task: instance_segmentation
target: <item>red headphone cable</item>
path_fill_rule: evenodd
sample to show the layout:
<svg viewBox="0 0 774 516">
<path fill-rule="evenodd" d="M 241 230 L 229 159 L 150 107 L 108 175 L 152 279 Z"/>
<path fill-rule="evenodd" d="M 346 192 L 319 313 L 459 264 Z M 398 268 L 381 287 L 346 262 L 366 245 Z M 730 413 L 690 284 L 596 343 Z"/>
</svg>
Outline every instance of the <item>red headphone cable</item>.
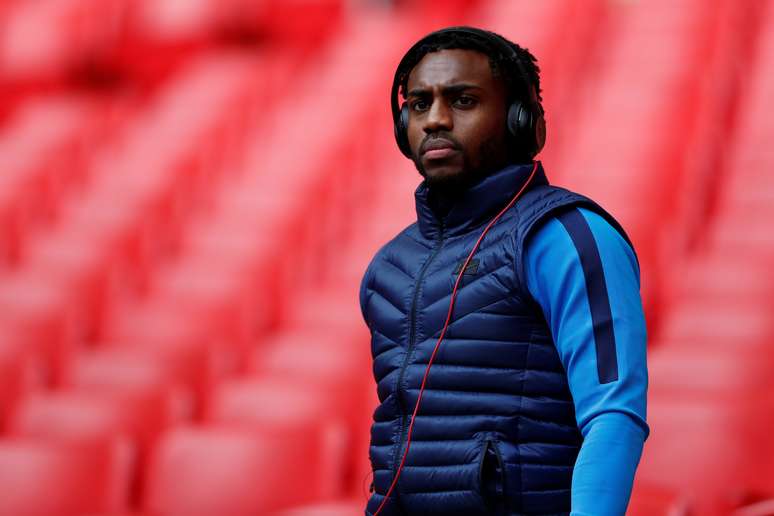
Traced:
<svg viewBox="0 0 774 516">
<path fill-rule="evenodd" d="M 473 248 L 467 257 L 461 268 L 454 285 L 450 303 L 445 322 L 441 333 L 429 360 L 424 375 L 415 407 L 412 414 L 410 423 L 407 434 L 407 442 L 405 451 L 398 469 L 394 478 L 382 502 L 376 511 L 372 516 L 378 516 L 396 485 L 405 463 L 410 447 L 414 421 L 420 405 L 426 382 L 430 369 L 440 345 L 444 337 L 450 322 L 456 298 L 458 286 L 467 267 L 474 254 L 477 250 L 484 237 L 489 230 L 506 211 L 512 207 L 533 179 L 539 165 L 535 161 L 531 174 L 521 188 L 505 207 L 491 220 L 477 240 Z"/>
</svg>

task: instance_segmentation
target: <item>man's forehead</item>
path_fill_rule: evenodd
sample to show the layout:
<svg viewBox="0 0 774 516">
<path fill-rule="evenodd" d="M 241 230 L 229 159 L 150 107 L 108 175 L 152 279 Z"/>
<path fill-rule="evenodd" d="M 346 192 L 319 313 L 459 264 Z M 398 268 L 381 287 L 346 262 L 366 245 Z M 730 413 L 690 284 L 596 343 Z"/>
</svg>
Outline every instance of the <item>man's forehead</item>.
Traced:
<svg viewBox="0 0 774 516">
<path fill-rule="evenodd" d="M 488 56 L 475 50 L 459 49 L 447 49 L 426 54 L 413 69 L 409 75 L 407 85 L 409 90 L 419 88 L 449 85 L 461 82 L 475 84 L 485 88 L 492 85 L 493 79 Z"/>
</svg>

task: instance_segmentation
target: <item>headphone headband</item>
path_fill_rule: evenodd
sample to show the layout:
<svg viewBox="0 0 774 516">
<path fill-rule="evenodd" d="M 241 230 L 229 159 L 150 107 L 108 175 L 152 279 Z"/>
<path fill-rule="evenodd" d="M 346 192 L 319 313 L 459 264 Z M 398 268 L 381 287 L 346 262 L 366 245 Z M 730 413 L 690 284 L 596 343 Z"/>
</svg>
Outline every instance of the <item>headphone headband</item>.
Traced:
<svg viewBox="0 0 774 516">
<path fill-rule="evenodd" d="M 528 75 L 515 50 L 506 39 L 495 33 L 473 27 L 463 26 L 454 26 L 437 30 L 426 35 L 409 48 L 397 66 L 391 90 L 391 106 L 394 120 L 398 118 L 400 111 L 400 102 L 399 97 L 403 74 L 399 73 L 413 56 L 414 52 L 430 40 L 449 34 L 457 33 L 472 36 L 484 42 L 498 47 L 502 54 L 513 62 L 519 71 L 519 76 L 533 102 L 537 104 L 537 93 L 533 85 L 528 82 Z"/>
</svg>

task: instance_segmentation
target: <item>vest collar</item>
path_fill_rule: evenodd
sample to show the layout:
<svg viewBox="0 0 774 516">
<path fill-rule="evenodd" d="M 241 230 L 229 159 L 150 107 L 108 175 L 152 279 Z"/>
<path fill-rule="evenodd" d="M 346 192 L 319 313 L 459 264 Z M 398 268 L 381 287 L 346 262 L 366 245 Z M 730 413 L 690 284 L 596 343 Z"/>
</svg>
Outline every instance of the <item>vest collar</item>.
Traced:
<svg viewBox="0 0 774 516">
<path fill-rule="evenodd" d="M 491 174 L 472 186 L 462 194 L 445 216 L 439 217 L 433 210 L 428 201 L 429 188 L 424 180 L 415 191 L 415 196 L 418 226 L 423 236 L 428 239 L 435 239 L 439 237 L 442 224 L 444 237 L 463 234 L 485 223 L 507 204 L 522 186 L 532 171 L 534 163 L 510 165 Z M 531 186 L 548 183 L 541 163 L 538 160 L 538 168 L 533 179 Z"/>
</svg>

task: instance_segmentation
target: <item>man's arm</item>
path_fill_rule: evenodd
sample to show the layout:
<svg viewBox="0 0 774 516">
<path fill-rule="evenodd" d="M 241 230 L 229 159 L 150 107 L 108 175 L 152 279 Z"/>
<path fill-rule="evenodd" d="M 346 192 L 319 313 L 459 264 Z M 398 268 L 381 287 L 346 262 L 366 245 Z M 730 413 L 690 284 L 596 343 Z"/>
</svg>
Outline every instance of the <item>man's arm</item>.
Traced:
<svg viewBox="0 0 774 516">
<path fill-rule="evenodd" d="M 572 488 L 572 516 L 624 515 L 629 499 L 635 473 L 649 429 L 646 420 L 647 371 L 645 322 L 639 290 L 639 269 L 632 249 L 622 236 L 601 216 L 582 207 L 559 214 L 538 229 L 525 250 L 525 271 L 528 288 L 542 309 L 566 371 L 575 406 L 577 423 L 584 439 L 573 473 Z"/>
</svg>

